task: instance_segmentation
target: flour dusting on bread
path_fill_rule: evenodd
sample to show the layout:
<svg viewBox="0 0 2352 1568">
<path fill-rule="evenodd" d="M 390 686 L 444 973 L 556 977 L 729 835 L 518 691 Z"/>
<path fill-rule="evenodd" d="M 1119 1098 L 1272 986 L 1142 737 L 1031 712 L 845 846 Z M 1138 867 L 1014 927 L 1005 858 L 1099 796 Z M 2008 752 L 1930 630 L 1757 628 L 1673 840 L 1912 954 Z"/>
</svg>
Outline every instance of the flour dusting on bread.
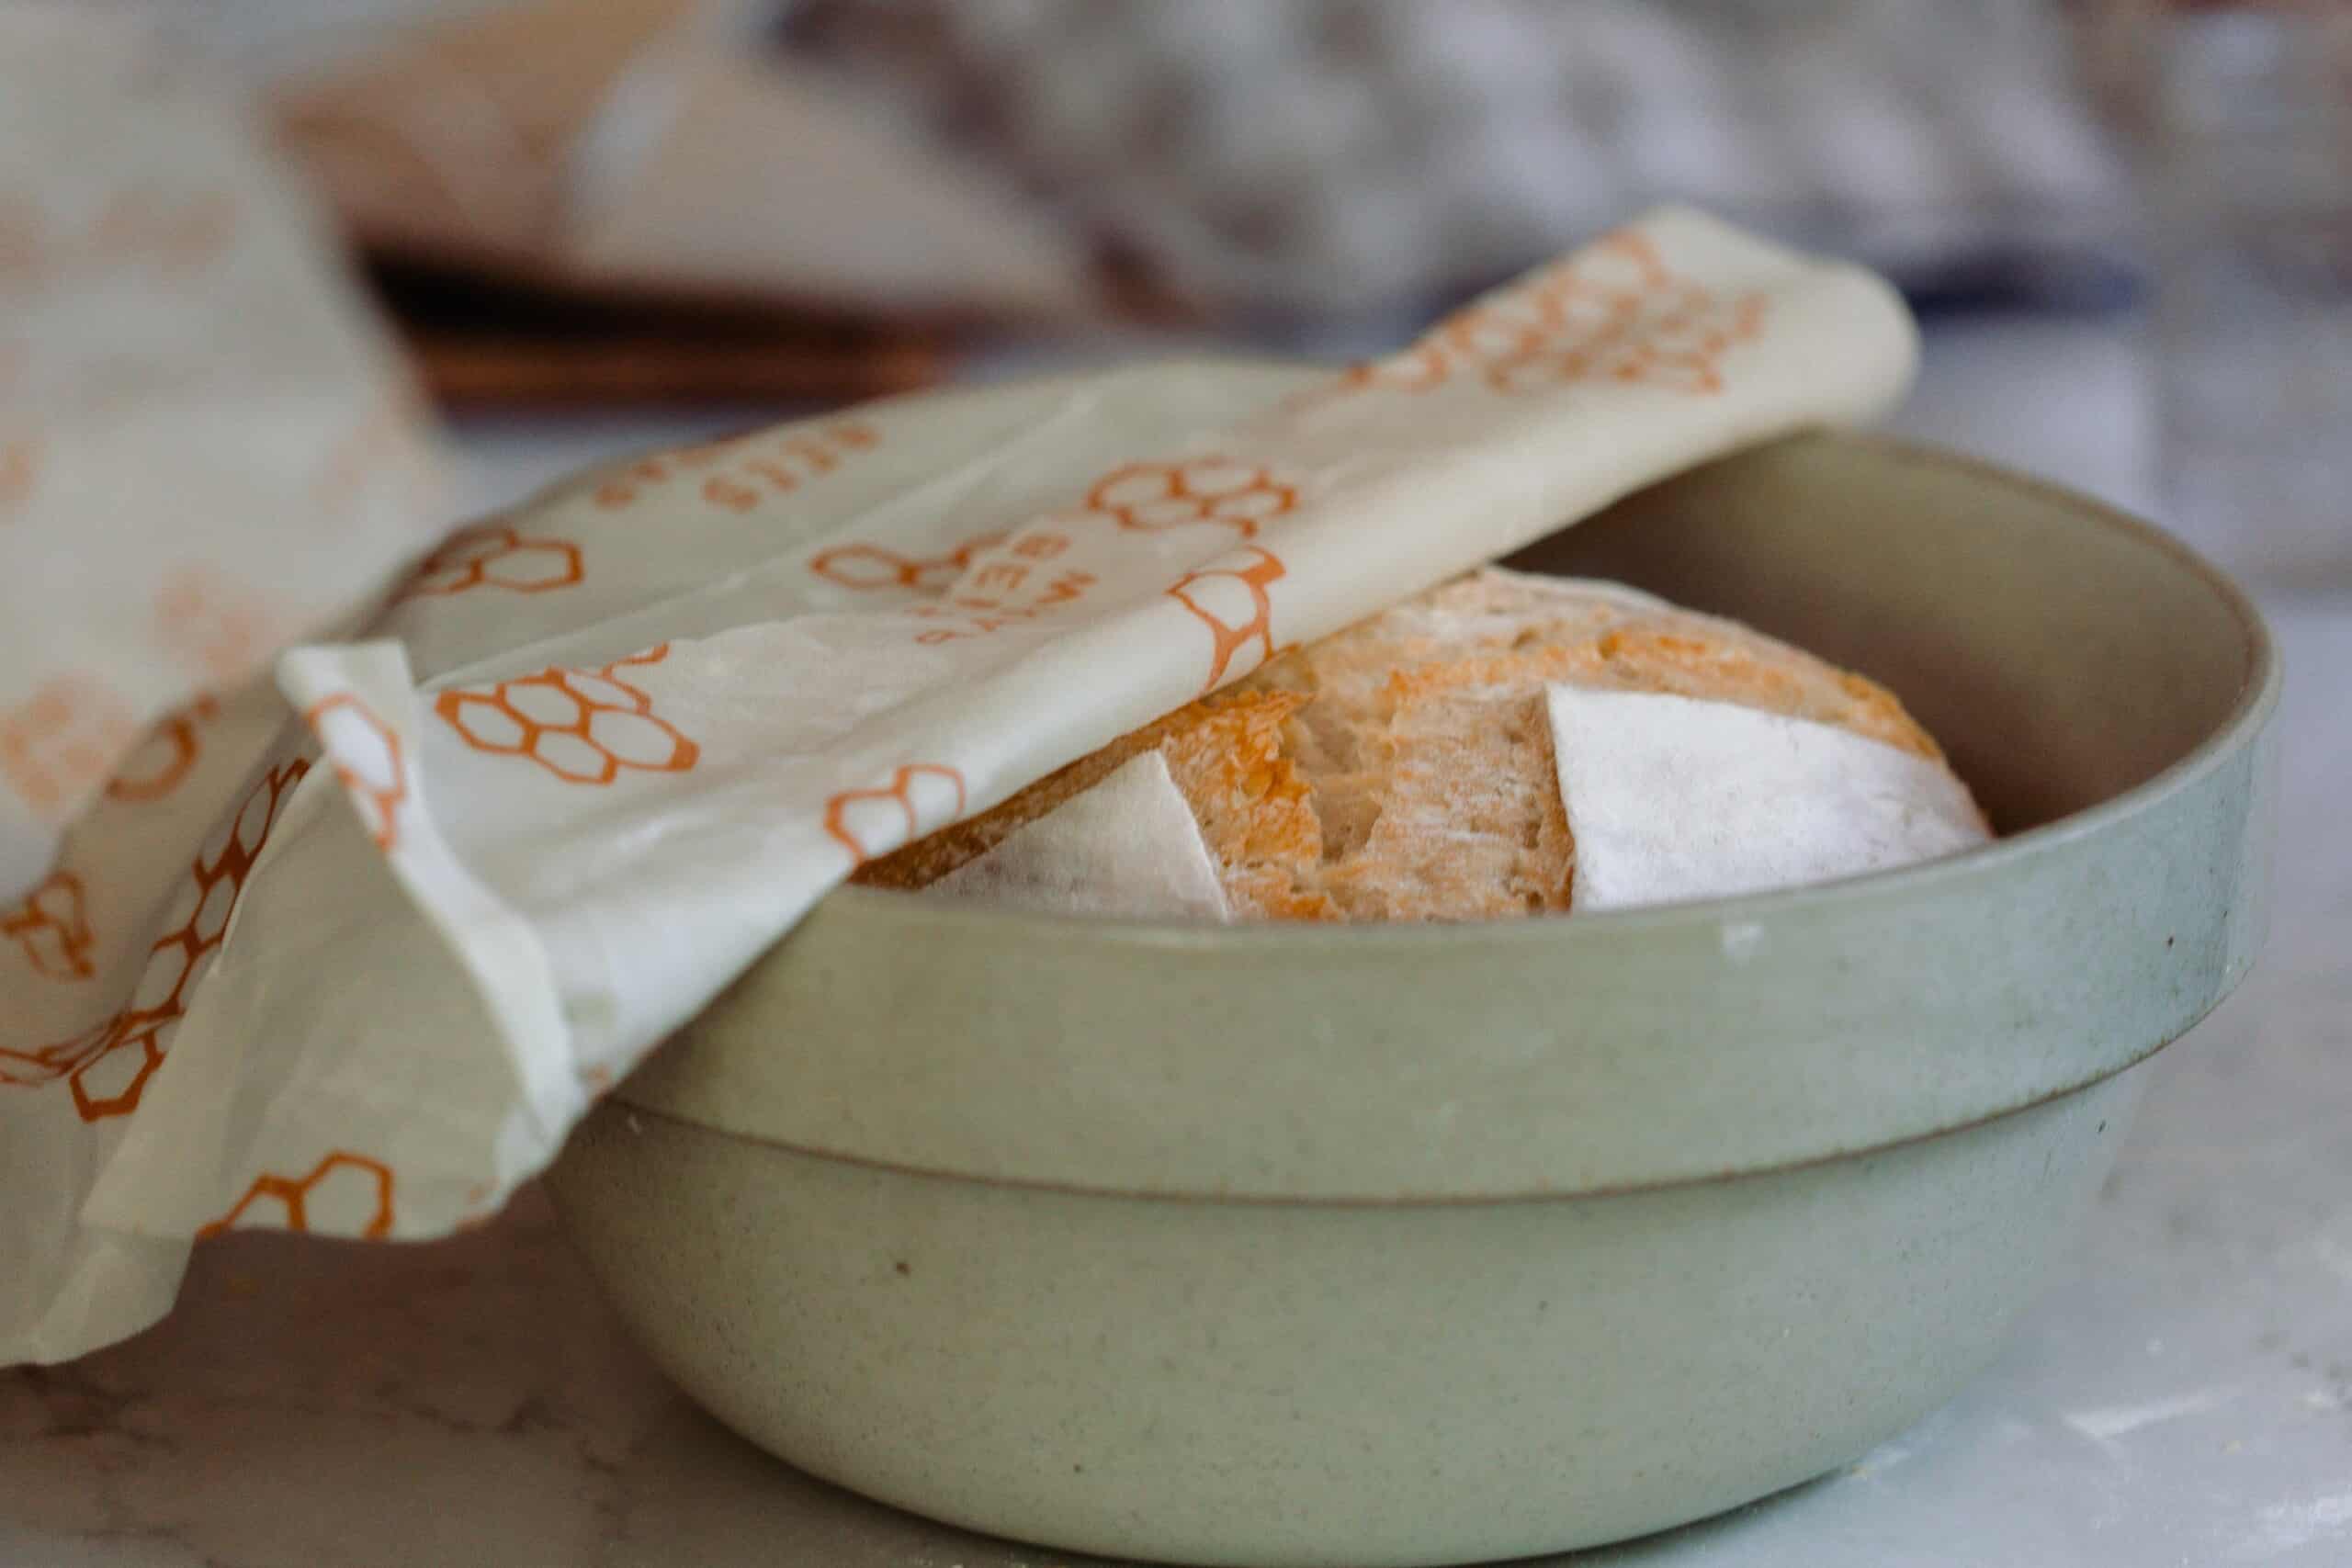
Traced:
<svg viewBox="0 0 2352 1568">
<path fill-rule="evenodd" d="M 1176 917 L 1222 924 L 1230 919 L 1220 874 L 1187 803 L 1159 751 L 1145 750 L 1117 768 L 1104 781 L 1009 834 L 998 846 L 930 885 L 931 893 L 1046 912 L 1102 916 Z"/>
<path fill-rule="evenodd" d="M 1572 901 L 1578 911 L 1645 907 L 1808 885 L 1939 859 L 1985 841 L 1990 832 L 1966 787 L 1940 762 L 1838 728 L 1738 705 L 1662 693 L 1604 691 L 1562 684 L 1546 693 L 1562 800 L 1580 850 Z"/>
</svg>

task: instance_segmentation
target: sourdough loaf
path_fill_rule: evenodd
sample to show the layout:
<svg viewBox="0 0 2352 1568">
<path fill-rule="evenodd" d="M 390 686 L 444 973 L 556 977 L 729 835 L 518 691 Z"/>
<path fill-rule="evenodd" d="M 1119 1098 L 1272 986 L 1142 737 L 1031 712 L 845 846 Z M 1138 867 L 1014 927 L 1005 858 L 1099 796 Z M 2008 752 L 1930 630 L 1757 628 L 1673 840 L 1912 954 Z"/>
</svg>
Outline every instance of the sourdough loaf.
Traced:
<svg viewBox="0 0 2352 1568">
<path fill-rule="evenodd" d="M 1237 686 L 1198 701 L 1039 781 L 998 807 L 863 867 L 854 880 L 872 886 L 921 888 L 957 869 L 1147 750 L 1157 750 L 1193 812 L 1235 918 L 1343 921 L 1479 919 L 1569 909 L 1576 852 L 1555 770 L 1544 692 L 1553 683 L 1707 699 L 1830 725 L 1940 762 L 1936 744 L 1884 688 L 1756 631 L 1611 584 L 1537 577 L 1489 568 L 1463 576 L 1309 646 L 1284 651 Z"/>
</svg>

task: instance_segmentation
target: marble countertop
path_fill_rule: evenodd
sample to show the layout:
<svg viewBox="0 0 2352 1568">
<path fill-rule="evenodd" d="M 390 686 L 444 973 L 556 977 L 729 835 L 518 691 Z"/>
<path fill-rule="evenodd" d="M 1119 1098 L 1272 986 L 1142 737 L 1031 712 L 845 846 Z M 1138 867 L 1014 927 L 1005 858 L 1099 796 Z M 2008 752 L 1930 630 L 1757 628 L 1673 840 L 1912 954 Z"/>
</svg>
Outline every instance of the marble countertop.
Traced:
<svg viewBox="0 0 2352 1568">
<path fill-rule="evenodd" d="M 1884 1564 L 2313 1565 L 2352 1562 L 2352 817 L 2340 803 L 2352 766 L 2352 603 L 2273 606 L 2290 661 L 2277 927 L 2262 963 L 2238 996 L 2154 1064 L 2143 1117 L 2074 1255 L 1992 1371 L 1918 1427 L 1831 1477 L 1704 1525 L 1573 1560 L 1581 1568 L 1884 1568 Z M 492 1225 L 444 1243 L 389 1248 L 241 1233 L 198 1249 L 175 1314 L 137 1339 L 61 1367 L 0 1371 L 0 1563 L 56 1568 L 277 1568 L 471 1563 L 550 1568 L 777 1563 L 840 1568 L 1078 1568 L 1080 1560 L 935 1528 L 801 1477 L 741 1441 L 675 1393 L 623 1336 L 533 1190 Z M 2145 446 L 2130 344 L 2104 328 L 1994 325 L 1930 334 L 1927 378 L 1902 426 L 2145 506 Z M 476 500 L 500 500 L 598 452 L 656 443 L 730 420 L 477 423 L 462 434 Z"/>
</svg>

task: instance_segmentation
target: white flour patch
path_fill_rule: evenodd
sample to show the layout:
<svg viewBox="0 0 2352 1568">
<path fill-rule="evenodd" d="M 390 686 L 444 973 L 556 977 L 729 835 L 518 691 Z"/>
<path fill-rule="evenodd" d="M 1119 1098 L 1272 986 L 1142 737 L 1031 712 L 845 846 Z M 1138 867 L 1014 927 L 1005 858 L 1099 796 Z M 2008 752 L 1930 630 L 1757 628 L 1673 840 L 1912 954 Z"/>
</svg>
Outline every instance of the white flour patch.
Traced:
<svg viewBox="0 0 2352 1568">
<path fill-rule="evenodd" d="M 1984 843 L 1988 833 L 1964 785 L 1939 762 L 1830 725 L 1669 694 L 1599 691 L 1555 683 L 1546 694 L 1561 798 L 1576 846 L 1572 897 L 1578 911 L 1645 907 L 1808 885 L 1934 860 Z M 1741 959 L 1725 931 L 1725 956 Z"/>
</svg>

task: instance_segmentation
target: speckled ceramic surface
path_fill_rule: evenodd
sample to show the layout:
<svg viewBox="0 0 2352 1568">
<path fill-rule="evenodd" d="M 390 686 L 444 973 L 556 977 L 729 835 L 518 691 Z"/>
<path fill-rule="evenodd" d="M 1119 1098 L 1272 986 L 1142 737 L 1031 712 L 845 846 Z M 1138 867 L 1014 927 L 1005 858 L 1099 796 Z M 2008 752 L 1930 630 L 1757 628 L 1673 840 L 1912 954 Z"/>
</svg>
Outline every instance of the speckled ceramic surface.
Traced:
<svg viewBox="0 0 2352 1568">
<path fill-rule="evenodd" d="M 1716 465 L 1630 501 L 1516 563 L 1613 576 L 1749 621 L 1886 681 L 1943 740 L 2009 839 L 1954 862 L 1819 888 L 1656 911 L 1433 930 L 1187 929 L 1016 917 L 854 890 L 831 898 L 584 1127 L 556 1173 L 556 1193 L 589 1258 L 640 1335 L 684 1386 L 747 1434 L 813 1471 L 904 1506 L 999 1532 L 1114 1555 L 1268 1565 L 1464 1562 L 1608 1540 L 1725 1507 L 1845 1460 L 1933 1405 L 1986 1359 L 2111 1154 L 2135 1090 L 2120 1071 L 2180 1033 L 2242 976 L 2259 940 L 2276 658 L 2245 601 L 2156 534 L 2086 502 L 1952 460 L 1866 441 L 1817 436 Z"/>
</svg>

